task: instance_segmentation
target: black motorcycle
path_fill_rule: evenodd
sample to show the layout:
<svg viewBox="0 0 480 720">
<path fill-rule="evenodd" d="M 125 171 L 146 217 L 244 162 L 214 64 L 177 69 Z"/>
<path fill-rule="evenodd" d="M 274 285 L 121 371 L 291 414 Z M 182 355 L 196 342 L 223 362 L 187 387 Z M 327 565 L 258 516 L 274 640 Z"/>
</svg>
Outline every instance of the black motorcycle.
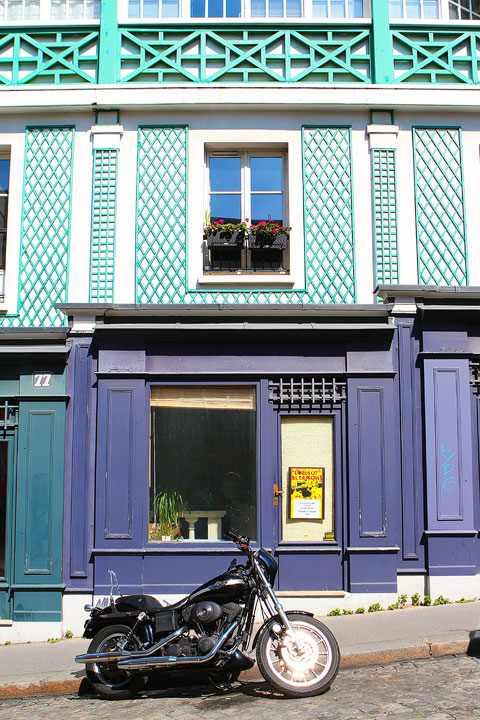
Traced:
<svg viewBox="0 0 480 720">
<path fill-rule="evenodd" d="M 273 556 L 263 549 L 252 549 L 248 538 L 227 533 L 236 546 L 247 555 L 246 565 L 239 565 L 234 559 L 225 573 L 209 581 L 177 603 L 164 607 L 152 596 L 138 595 L 113 597 L 113 581 L 110 596 L 95 606 L 85 606 L 92 614 L 85 624 L 84 637 L 93 638 L 87 653 L 76 657 L 76 662 L 86 664 L 87 678 L 101 697 L 112 699 L 126 699 L 142 689 L 147 674 L 153 671 L 187 671 L 193 682 L 194 674 L 205 673 L 214 681 L 235 681 L 240 673 L 254 666 L 254 660 L 248 655 L 257 605 L 261 610 L 263 623 L 254 638 L 252 645 L 261 674 L 274 689 L 290 697 L 306 697 L 322 693 L 329 688 L 337 674 L 340 660 L 339 648 L 331 631 L 306 611 L 284 611 L 272 588 L 278 568 Z"/>
</svg>

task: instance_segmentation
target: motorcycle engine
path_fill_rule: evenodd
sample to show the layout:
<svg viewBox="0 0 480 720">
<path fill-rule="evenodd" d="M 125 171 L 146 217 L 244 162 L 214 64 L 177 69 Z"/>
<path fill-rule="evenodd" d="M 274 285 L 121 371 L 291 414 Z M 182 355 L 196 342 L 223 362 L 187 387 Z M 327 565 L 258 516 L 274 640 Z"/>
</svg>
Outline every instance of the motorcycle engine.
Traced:
<svg viewBox="0 0 480 720">
<path fill-rule="evenodd" d="M 187 608 L 183 611 L 182 615 L 191 627 L 195 628 L 196 632 L 196 637 L 190 636 L 191 647 L 189 655 L 205 655 L 209 653 L 218 641 L 220 637 L 236 618 L 239 617 L 242 611 L 242 607 L 234 603 L 228 603 L 221 605 L 211 601 L 203 601 Z M 229 647 L 233 641 L 227 640 L 225 648 Z M 188 653 L 182 652 L 185 656 Z M 168 650 L 170 654 L 170 646 Z"/>
</svg>

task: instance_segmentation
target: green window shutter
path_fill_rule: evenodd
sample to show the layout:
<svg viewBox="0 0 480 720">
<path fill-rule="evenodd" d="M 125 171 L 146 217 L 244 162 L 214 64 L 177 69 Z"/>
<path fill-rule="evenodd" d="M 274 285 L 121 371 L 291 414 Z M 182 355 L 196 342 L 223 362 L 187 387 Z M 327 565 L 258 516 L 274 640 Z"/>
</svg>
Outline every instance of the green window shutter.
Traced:
<svg viewBox="0 0 480 720">
<path fill-rule="evenodd" d="M 63 314 L 55 309 L 55 303 L 67 301 L 69 250 L 74 129 L 70 127 L 27 128 L 25 158 L 19 282 L 18 317 L 6 318 L 5 322 L 12 325 L 39 326 L 61 326 L 66 323 Z"/>
<path fill-rule="evenodd" d="M 418 274 L 419 282 L 424 284 L 467 285 L 466 237 L 464 211 L 461 136 L 459 128 L 414 128 L 415 185 L 418 259 Z"/>
<path fill-rule="evenodd" d="M 116 202 L 118 150 L 114 149 L 95 149 L 94 157 L 91 258 L 90 285 L 90 302 L 114 302 L 114 268 L 116 224 Z"/>
<path fill-rule="evenodd" d="M 310 301 L 316 303 L 355 303 L 354 243 L 351 156 L 351 135 L 349 127 L 304 127 L 303 132 L 304 195 L 305 217 L 306 280 Z"/>
<path fill-rule="evenodd" d="M 398 283 L 399 278 L 398 267 L 397 218 L 396 167 L 395 149 L 372 149 L 373 204 L 374 239 L 376 283 Z"/>
<path fill-rule="evenodd" d="M 136 269 L 137 303 L 180 303 L 184 301 L 187 290 L 187 128 L 183 126 L 171 127 L 144 127 L 139 129 L 137 207 Z"/>
</svg>

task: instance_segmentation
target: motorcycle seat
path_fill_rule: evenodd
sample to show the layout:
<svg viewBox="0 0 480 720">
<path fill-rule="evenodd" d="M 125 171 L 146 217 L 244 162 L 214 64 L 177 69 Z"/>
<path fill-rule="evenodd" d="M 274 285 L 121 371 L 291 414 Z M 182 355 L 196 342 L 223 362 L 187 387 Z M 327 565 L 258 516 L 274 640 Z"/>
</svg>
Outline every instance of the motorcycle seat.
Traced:
<svg viewBox="0 0 480 720">
<path fill-rule="evenodd" d="M 123 612 L 132 610 L 139 611 L 143 611 L 149 613 L 155 613 L 160 611 L 164 608 L 159 601 L 152 596 L 146 595 L 132 595 L 130 596 L 122 596 L 116 599 L 115 604 L 116 608 L 119 612 Z"/>
</svg>

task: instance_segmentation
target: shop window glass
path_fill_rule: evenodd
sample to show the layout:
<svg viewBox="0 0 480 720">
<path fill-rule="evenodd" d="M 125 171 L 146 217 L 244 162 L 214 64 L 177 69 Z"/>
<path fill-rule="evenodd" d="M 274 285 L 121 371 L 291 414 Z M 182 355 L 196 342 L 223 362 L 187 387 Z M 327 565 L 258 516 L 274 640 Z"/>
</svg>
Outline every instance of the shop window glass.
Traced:
<svg viewBox="0 0 480 720">
<path fill-rule="evenodd" d="M 326 416 L 300 416 L 281 417 L 282 498 L 282 540 L 289 542 L 315 542 L 335 539 L 334 507 L 335 509 L 334 477 L 333 418 Z"/>
<path fill-rule="evenodd" d="M 227 540 L 225 533 L 230 529 L 256 540 L 256 395 L 253 387 L 214 387 L 171 386 L 151 388 L 151 461 L 149 527 L 150 542 L 207 540 L 214 541 Z"/>
<path fill-rule="evenodd" d="M 390 17 L 393 19 L 424 19 L 428 20 L 439 18 L 439 0 L 389 0 L 389 5 Z"/>
<path fill-rule="evenodd" d="M 164 18 L 174 18 L 179 16 L 179 0 L 128 0 L 128 17 L 133 19 L 138 18 L 152 19 L 161 17 Z"/>
<path fill-rule="evenodd" d="M 364 13 L 363 0 L 312 0 L 312 7 L 313 17 L 323 18 L 360 18 L 364 17 Z"/>
</svg>

